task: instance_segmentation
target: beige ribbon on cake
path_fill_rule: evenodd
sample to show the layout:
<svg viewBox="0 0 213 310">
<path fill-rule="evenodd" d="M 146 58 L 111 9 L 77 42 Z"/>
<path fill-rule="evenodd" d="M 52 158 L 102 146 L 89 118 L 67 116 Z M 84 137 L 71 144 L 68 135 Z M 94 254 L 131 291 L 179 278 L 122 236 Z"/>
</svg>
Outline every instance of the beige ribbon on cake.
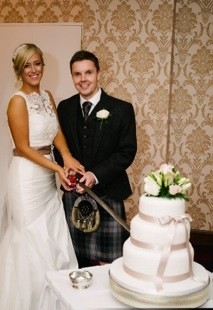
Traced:
<svg viewBox="0 0 213 310">
<path fill-rule="evenodd" d="M 193 273 L 192 264 L 193 259 L 191 254 L 190 247 L 186 222 L 187 221 L 191 222 L 192 218 L 187 214 L 183 214 L 185 215 L 175 218 L 170 216 L 160 217 L 162 218 L 154 217 L 150 216 L 139 212 L 139 217 L 144 220 L 153 223 L 163 225 L 169 225 L 169 229 L 167 235 L 168 237 L 165 243 L 162 247 L 157 247 L 153 245 L 146 243 L 137 241 L 132 238 L 133 244 L 138 245 L 147 249 L 162 250 L 162 253 L 157 271 L 157 273 L 155 277 L 136 272 L 130 269 L 126 266 L 124 266 L 125 271 L 134 276 L 143 280 L 150 281 L 154 281 L 157 292 L 163 289 L 163 282 L 171 283 L 181 281 L 186 279 L 190 277 L 194 277 Z M 173 250 L 183 249 L 183 247 L 187 249 L 189 264 L 189 271 L 181 275 L 175 276 L 164 276 L 165 269 L 169 258 L 169 253 Z M 176 229 L 178 223 L 182 223 L 184 225 L 186 240 L 186 242 L 177 245 L 173 245 L 173 240 L 175 235 Z"/>
</svg>

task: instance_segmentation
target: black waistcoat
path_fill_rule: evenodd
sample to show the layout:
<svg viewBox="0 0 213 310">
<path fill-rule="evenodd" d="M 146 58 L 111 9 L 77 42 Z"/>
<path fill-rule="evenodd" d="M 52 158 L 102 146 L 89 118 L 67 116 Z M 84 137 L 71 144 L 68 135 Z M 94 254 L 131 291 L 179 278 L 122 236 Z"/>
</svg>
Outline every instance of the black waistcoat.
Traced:
<svg viewBox="0 0 213 310">
<path fill-rule="evenodd" d="M 86 170 L 90 170 L 92 168 L 93 144 L 95 140 L 96 122 L 91 118 L 93 117 L 89 115 L 86 121 L 84 121 L 84 119 L 82 115 L 81 109 L 79 109 L 78 114 L 78 129 L 79 144 L 81 153 L 83 160 L 82 164 L 85 166 Z"/>
</svg>

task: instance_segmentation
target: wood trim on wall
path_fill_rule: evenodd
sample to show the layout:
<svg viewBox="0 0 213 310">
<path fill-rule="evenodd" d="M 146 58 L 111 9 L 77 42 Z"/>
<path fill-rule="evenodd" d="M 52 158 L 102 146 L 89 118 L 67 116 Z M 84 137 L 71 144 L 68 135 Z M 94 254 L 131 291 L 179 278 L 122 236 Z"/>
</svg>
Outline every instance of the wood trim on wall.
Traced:
<svg viewBox="0 0 213 310">
<path fill-rule="evenodd" d="M 213 247 L 213 231 L 209 231 L 195 230 L 191 230 L 190 239 L 190 243 L 191 241 L 192 245 L 206 246 Z"/>
</svg>

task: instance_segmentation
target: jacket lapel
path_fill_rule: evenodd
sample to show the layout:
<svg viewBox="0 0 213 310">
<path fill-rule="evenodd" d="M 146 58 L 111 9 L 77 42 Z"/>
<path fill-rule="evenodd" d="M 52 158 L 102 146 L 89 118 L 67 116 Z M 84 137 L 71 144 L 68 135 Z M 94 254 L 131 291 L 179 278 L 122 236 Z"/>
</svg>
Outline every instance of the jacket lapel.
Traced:
<svg viewBox="0 0 213 310">
<path fill-rule="evenodd" d="M 69 117 L 70 120 L 69 124 L 70 128 L 70 132 L 72 136 L 71 139 L 73 138 L 73 141 L 76 146 L 77 151 L 79 154 L 79 155 L 81 154 L 80 149 L 78 135 L 78 117 L 79 117 L 78 113 L 80 106 L 80 100 L 78 95 L 76 99 L 72 104 L 71 102 L 70 107 L 71 105 L 69 112 L 70 112 L 69 116 L 65 116 L 65 117 Z"/>
<path fill-rule="evenodd" d="M 105 109 L 109 110 L 108 107 L 107 101 L 105 100 L 105 96 L 102 95 L 100 100 L 91 113 L 90 117 L 90 121 L 95 122 L 96 124 L 96 128 L 94 145 L 93 152 L 93 156 L 94 158 L 97 151 L 103 135 L 105 130 L 105 127 L 103 123 L 101 127 L 101 121 L 97 119 L 96 114 L 99 111 L 103 109 Z"/>
</svg>

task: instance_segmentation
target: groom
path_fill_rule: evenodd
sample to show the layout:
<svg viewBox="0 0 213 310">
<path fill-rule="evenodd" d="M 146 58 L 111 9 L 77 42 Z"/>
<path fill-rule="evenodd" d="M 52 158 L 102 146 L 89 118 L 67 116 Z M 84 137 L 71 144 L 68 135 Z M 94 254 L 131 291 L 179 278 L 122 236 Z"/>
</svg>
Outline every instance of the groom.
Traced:
<svg viewBox="0 0 213 310">
<path fill-rule="evenodd" d="M 99 87 L 100 71 L 98 59 L 92 52 L 82 50 L 75 53 L 71 59 L 70 64 L 70 68 L 73 82 L 78 94 L 71 97 L 60 102 L 58 106 L 58 115 L 61 127 L 67 141 L 71 154 L 85 166 L 86 174 L 79 180 L 89 187 L 116 213 L 126 220 L 124 204 L 124 200 L 130 196 L 132 192 L 126 171 L 133 161 L 137 150 L 135 116 L 132 104 L 110 96 Z M 77 204 L 77 208 L 73 209 L 76 204 L 77 199 L 84 200 L 85 194 L 83 189 L 78 184 L 78 190 L 69 192 L 64 191 L 63 199 L 66 216 L 80 268 L 97 264 L 101 264 L 110 263 L 117 258 L 122 256 L 123 244 L 125 240 L 129 237 L 129 233 L 100 206 L 98 206 L 98 214 L 100 217 L 100 222 L 95 231 L 87 232 L 78 229 L 71 218 L 75 212 L 85 212 L 85 220 L 91 207 L 90 203 L 79 210 L 80 204 Z M 57 149 L 54 149 L 55 160 L 62 165 L 62 159 Z"/>
</svg>

